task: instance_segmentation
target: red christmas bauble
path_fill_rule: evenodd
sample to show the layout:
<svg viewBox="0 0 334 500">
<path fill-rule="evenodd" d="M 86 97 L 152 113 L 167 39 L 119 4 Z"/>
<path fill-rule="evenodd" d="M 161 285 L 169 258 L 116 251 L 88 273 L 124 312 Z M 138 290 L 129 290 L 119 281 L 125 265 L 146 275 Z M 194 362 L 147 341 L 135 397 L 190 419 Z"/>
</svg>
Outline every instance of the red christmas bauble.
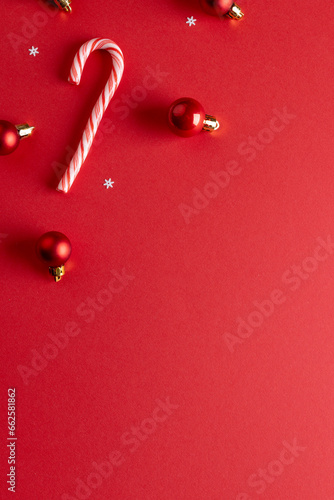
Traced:
<svg viewBox="0 0 334 500">
<path fill-rule="evenodd" d="M 234 2 L 230 0 L 201 0 L 201 4 L 204 10 L 208 13 L 212 15 L 219 16 L 223 16 L 227 14 L 230 10 Z"/>
<path fill-rule="evenodd" d="M 63 265 L 69 258 L 71 254 L 71 244 L 68 238 L 62 233 L 55 231 L 51 231 L 42 235 L 37 242 L 36 247 L 36 251 L 39 257 L 50 267 L 58 267 Z"/>
<path fill-rule="evenodd" d="M 0 120 L 0 155 L 7 155 L 11 153 L 16 150 L 20 142 L 20 137 L 16 127 L 8 121 Z"/>
<path fill-rule="evenodd" d="M 169 109 L 168 118 L 169 125 L 172 131 L 176 134 L 183 137 L 190 137 L 195 135 L 201 131 L 203 127 L 203 123 L 205 118 L 205 114 L 203 106 L 197 101 L 191 98 L 181 98 L 172 103 Z"/>
</svg>

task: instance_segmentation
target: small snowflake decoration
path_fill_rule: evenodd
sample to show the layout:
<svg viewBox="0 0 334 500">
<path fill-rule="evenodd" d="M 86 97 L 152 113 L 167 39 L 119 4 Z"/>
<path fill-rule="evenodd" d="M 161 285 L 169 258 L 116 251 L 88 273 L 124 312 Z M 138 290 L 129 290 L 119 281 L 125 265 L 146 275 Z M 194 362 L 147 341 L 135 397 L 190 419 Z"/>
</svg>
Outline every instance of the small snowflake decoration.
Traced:
<svg viewBox="0 0 334 500">
<path fill-rule="evenodd" d="M 197 20 L 193 18 L 195 17 L 191 16 L 192 17 L 187 17 L 186 25 L 187 23 L 190 26 L 195 25 L 195 24 Z"/>
<path fill-rule="evenodd" d="M 29 55 L 33 55 L 35 57 L 38 53 L 39 55 L 38 48 L 35 48 L 33 45 L 31 49 L 28 49 L 30 53 Z"/>
<path fill-rule="evenodd" d="M 108 189 L 110 188 L 108 187 L 113 188 L 114 180 L 112 183 L 111 178 L 108 179 L 110 180 L 105 179 L 105 183 L 102 185 L 106 186 L 107 190 Z"/>
</svg>

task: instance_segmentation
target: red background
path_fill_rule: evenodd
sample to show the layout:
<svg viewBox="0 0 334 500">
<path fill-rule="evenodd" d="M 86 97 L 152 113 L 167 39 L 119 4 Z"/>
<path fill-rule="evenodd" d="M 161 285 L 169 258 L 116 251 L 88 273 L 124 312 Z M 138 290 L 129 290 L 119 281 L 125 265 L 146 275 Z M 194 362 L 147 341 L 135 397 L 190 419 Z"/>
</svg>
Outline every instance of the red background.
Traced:
<svg viewBox="0 0 334 500">
<path fill-rule="evenodd" d="M 124 452 L 125 461 L 88 496 L 92 499 L 254 500 L 260 496 L 247 480 L 279 458 L 285 441 L 303 447 L 294 461 L 265 483 L 262 499 L 332 499 L 334 486 L 333 305 L 334 254 L 317 264 L 317 269 L 295 282 L 284 282 L 283 275 L 292 277 L 292 265 L 310 265 L 319 239 L 333 235 L 333 11 L 333 3 L 241 1 L 245 16 L 239 23 L 206 15 L 195 0 L 128 2 L 72 0 L 73 15 L 37 16 L 44 11 L 35 0 L 14 0 L 2 6 L 1 91 L 1 119 L 34 125 L 36 130 L 13 155 L 1 158 L 1 372 L 1 499 L 11 498 L 7 490 L 6 405 L 8 386 L 17 388 L 17 496 L 21 500 L 52 500 L 75 496 L 77 477 L 86 482 L 95 462 L 102 463 L 114 449 Z M 95 52 L 87 63 L 79 88 L 66 82 L 73 56 L 83 42 L 98 36 L 111 38 L 123 48 L 126 72 L 114 99 L 130 96 L 136 86 L 143 87 L 150 68 L 165 73 L 154 89 L 124 117 L 115 107 L 108 108 L 101 126 L 108 130 L 95 145 L 68 195 L 55 191 L 58 180 L 52 165 L 66 163 L 66 146 L 75 149 L 91 109 L 110 71 L 109 54 Z M 192 96 L 221 121 L 220 131 L 184 140 L 170 133 L 165 124 L 166 106 L 181 96 Z M 64 279 L 56 285 L 34 255 L 34 243 L 42 233 L 52 230 L 62 231 L 71 239 L 73 250 Z M 47 366 L 24 381 L 17 366 L 31 367 L 34 349 L 41 354 L 51 335 L 62 333 L 69 322 L 76 322 L 81 331 Z M 256 309 L 254 301 L 270 300 L 274 289 L 280 289 L 286 300 L 247 337 L 228 349 L 226 332 L 236 335 L 238 317 L 245 319 Z M 122 435 L 152 416 L 158 400 L 169 399 L 178 408 L 132 453 L 120 444 Z M 179 208 L 182 203 L 193 207 L 194 188 L 203 193 L 212 172 L 225 171 L 230 160 L 238 161 L 239 173 L 186 222 Z M 135 278 L 87 323 L 75 310 L 108 286 L 112 270 L 123 271 Z M 293 116 L 280 132 L 268 136 L 266 129 L 279 109 Z M 260 137 L 259 151 L 242 155 L 249 136 Z M 107 190 L 102 183 L 111 177 L 115 187 Z M 195 27 L 185 24 L 190 15 L 197 19 Z M 38 47 L 39 55 L 29 56 L 30 47 Z M 108 119 L 116 126 L 111 134 Z"/>
</svg>

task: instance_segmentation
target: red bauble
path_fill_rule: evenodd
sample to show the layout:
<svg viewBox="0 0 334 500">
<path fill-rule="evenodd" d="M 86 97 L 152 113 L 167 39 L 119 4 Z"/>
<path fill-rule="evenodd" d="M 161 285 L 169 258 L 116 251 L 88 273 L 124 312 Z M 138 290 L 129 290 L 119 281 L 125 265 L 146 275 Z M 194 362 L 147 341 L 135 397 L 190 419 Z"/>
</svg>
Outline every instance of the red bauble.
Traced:
<svg viewBox="0 0 334 500">
<path fill-rule="evenodd" d="M 52 231 L 46 233 L 41 236 L 37 242 L 36 246 L 36 250 L 38 255 L 49 267 L 54 268 L 62 266 L 69 258 L 71 254 L 71 244 L 68 238 L 62 233 L 56 231 Z"/>
<path fill-rule="evenodd" d="M 230 10 L 233 5 L 234 2 L 230 0 L 201 0 L 201 4 L 204 10 L 211 15 L 222 16 L 226 15 Z"/>
<path fill-rule="evenodd" d="M 7 155 L 11 153 L 16 150 L 20 142 L 20 137 L 17 129 L 14 125 L 7 121 L 0 120 L 0 155 Z"/>
<path fill-rule="evenodd" d="M 169 109 L 168 118 L 170 129 L 176 134 L 183 137 L 190 137 L 195 135 L 203 129 L 203 123 L 205 119 L 205 114 L 203 106 L 197 101 L 191 98 L 181 98 L 172 103 Z"/>
</svg>

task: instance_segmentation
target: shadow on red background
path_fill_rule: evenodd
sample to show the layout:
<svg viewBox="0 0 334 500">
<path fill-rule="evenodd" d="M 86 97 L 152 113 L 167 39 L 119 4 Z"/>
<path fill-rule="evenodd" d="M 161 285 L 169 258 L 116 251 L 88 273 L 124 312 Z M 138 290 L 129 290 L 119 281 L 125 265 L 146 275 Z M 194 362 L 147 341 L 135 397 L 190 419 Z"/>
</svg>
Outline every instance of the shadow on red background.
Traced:
<svg viewBox="0 0 334 500">
<path fill-rule="evenodd" d="M 28 233 L 27 229 L 14 230 L 10 227 L 10 236 L 4 240 L 2 244 L 5 256 L 4 261 L 11 261 L 17 268 L 25 268 L 29 267 L 47 280 L 50 279 L 47 270 L 47 266 L 40 261 L 37 256 L 35 250 L 36 242 L 41 234 L 34 230 Z"/>
</svg>

